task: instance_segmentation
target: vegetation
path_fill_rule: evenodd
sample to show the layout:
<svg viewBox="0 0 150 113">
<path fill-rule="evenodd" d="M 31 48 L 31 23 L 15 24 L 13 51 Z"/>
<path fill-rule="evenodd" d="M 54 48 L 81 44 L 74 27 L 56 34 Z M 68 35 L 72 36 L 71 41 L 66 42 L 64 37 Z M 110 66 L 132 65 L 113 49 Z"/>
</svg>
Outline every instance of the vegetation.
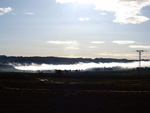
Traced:
<svg viewBox="0 0 150 113">
<path fill-rule="evenodd" d="M 61 71 L 56 71 L 56 73 L 41 73 L 43 72 L 35 73 L 0 73 L 0 99 L 1 113 L 8 113 L 12 112 L 17 113 L 17 112 L 22 113 L 32 112 L 41 113 L 93 113 L 101 112 L 106 113 L 150 113 L 150 107 L 149 103 L 150 99 L 150 77 L 149 72 L 141 72 L 140 76 L 138 72 L 117 72 L 109 73 L 111 72 L 99 73 L 94 73 L 86 72 L 82 73 L 76 72 L 64 73 Z"/>
<path fill-rule="evenodd" d="M 139 73 L 138 71 L 129 71 L 125 72 L 121 71 L 113 72 L 115 71 L 109 72 L 110 71 L 106 72 L 63 72 L 60 70 L 56 70 L 55 73 L 45 73 L 41 72 L 37 73 L 0 73 L 0 81 L 14 81 L 18 82 L 22 81 L 27 82 L 39 82 L 43 81 L 51 83 L 55 83 L 55 84 L 59 83 L 64 84 L 64 83 L 71 84 L 108 84 L 149 84 L 150 78 L 149 72 L 147 71 L 143 71 Z"/>
</svg>

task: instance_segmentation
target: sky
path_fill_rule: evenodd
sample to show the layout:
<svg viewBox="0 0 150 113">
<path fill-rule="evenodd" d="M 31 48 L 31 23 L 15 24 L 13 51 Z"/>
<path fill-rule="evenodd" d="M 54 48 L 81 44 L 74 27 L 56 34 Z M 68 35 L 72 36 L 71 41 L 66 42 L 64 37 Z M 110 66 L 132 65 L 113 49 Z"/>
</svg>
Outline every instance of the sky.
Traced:
<svg viewBox="0 0 150 113">
<path fill-rule="evenodd" d="M 117 58 L 138 59 L 138 54 L 135 50 L 145 50 L 142 54 L 142 59 L 150 59 L 150 5 L 150 0 L 84 0 L 0 0 L 0 54 L 10 56 L 45 56 L 68 57 L 72 57 L 74 58 L 78 57 L 89 58 Z"/>
</svg>

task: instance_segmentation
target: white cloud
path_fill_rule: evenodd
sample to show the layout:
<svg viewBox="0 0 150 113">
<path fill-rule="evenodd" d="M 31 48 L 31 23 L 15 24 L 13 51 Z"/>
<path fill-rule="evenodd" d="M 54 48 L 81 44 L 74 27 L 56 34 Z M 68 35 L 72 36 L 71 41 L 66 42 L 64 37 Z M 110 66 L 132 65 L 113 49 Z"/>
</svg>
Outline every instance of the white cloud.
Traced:
<svg viewBox="0 0 150 113">
<path fill-rule="evenodd" d="M 87 47 L 91 49 L 98 48 L 96 46 L 89 46 Z"/>
<path fill-rule="evenodd" d="M 149 20 L 150 20 L 149 18 L 140 14 L 142 9 L 143 8 L 147 6 L 150 6 L 150 0 L 56 0 L 56 2 L 61 3 L 68 3 L 72 2 L 73 3 L 77 3 L 81 4 L 82 3 L 89 4 L 93 4 L 95 6 L 95 10 L 107 11 L 108 12 L 113 12 L 115 16 L 115 20 L 114 18 L 113 22 L 125 24 L 139 24 L 143 22 L 145 22 Z"/>
<path fill-rule="evenodd" d="M 137 45 L 131 45 L 128 47 L 132 48 L 143 49 L 150 49 L 150 46 Z"/>
<path fill-rule="evenodd" d="M 66 47 L 66 49 L 73 50 L 78 50 L 80 48 L 76 47 Z"/>
<path fill-rule="evenodd" d="M 78 50 L 79 49 L 78 46 L 78 42 L 76 41 L 48 41 L 49 44 L 61 45 L 65 45 L 65 48 L 63 49 L 72 50 Z"/>
<path fill-rule="evenodd" d="M 1 16 L 12 11 L 12 8 L 10 7 L 6 8 L 0 8 L 0 16 Z"/>
<path fill-rule="evenodd" d="M 78 43 L 77 41 L 48 41 L 48 43 L 53 44 L 66 45 L 71 45 L 75 46 L 79 44 Z"/>
<path fill-rule="evenodd" d="M 120 44 L 132 44 L 137 42 L 134 41 L 112 41 L 113 43 Z"/>
<path fill-rule="evenodd" d="M 137 57 L 137 54 L 130 54 L 118 53 L 114 53 L 102 52 L 103 53 L 99 53 L 97 54 L 101 56 L 114 57 L 120 57 L 118 58 L 123 57 L 126 58 L 124 57 L 129 58 L 133 58 Z"/>
<path fill-rule="evenodd" d="M 15 13 L 10 13 L 15 16 L 16 15 L 18 14 Z"/>
<path fill-rule="evenodd" d="M 102 41 L 93 41 L 90 43 L 97 44 L 102 44 L 106 42 Z"/>
<path fill-rule="evenodd" d="M 26 15 L 32 15 L 30 16 L 35 15 L 35 13 L 29 12 L 25 12 Z"/>
<path fill-rule="evenodd" d="M 80 21 L 89 21 L 91 19 L 87 18 L 80 17 L 79 20 Z"/>
<path fill-rule="evenodd" d="M 67 56 L 61 56 L 59 57 L 71 58 L 89 58 L 89 57 L 77 56 L 78 55 L 73 56 L 75 55 L 71 55 Z"/>
<path fill-rule="evenodd" d="M 114 22 L 119 23 L 120 21 L 125 24 L 131 23 L 134 24 L 139 24 L 143 22 L 145 22 L 149 20 L 150 20 L 148 17 L 142 16 L 131 16 L 133 17 L 123 18 L 118 18 L 115 20 L 114 21 Z"/>
<path fill-rule="evenodd" d="M 99 13 L 102 15 L 107 15 L 107 13 Z"/>
</svg>

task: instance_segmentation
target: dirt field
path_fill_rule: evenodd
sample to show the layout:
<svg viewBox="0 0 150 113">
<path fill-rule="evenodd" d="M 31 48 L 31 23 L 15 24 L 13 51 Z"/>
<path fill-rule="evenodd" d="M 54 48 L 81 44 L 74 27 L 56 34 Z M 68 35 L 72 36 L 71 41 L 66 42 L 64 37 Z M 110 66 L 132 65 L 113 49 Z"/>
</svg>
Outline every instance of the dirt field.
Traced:
<svg viewBox="0 0 150 113">
<path fill-rule="evenodd" d="M 141 78 L 139 82 L 132 82 L 135 84 L 130 84 L 133 79 L 130 81 L 128 78 L 123 84 L 86 84 L 77 84 L 70 82 L 68 83 L 64 82 L 64 83 L 60 82 L 56 83 L 36 81 L 33 77 L 27 77 L 27 76 L 22 79 L 15 75 L 15 79 L 5 79 L 9 76 L 5 75 L 7 77 L 1 76 L 0 88 L 0 113 L 150 113 L 150 91 L 149 78 Z M 116 81 L 113 78 L 112 81 Z M 129 84 L 126 83 L 128 80 Z M 108 83 L 108 78 L 106 81 Z M 105 80 L 102 80 L 104 83 Z"/>
</svg>

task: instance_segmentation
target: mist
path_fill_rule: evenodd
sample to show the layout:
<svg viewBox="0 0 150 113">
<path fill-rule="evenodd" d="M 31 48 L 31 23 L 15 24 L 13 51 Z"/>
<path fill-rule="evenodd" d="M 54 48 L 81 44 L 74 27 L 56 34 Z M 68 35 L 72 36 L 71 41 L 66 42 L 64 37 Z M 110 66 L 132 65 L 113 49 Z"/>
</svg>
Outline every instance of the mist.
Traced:
<svg viewBox="0 0 150 113">
<path fill-rule="evenodd" d="M 126 68 L 130 69 L 135 68 L 139 66 L 139 62 L 137 60 L 136 62 L 124 63 L 115 62 L 107 63 L 92 63 L 94 62 L 88 63 L 82 63 L 82 62 L 74 64 L 69 64 L 71 65 L 65 64 L 66 65 L 62 64 L 57 65 L 51 64 L 41 64 L 41 65 L 33 63 L 30 65 L 23 65 L 19 64 L 17 65 L 13 65 L 16 69 L 20 70 L 31 71 L 46 70 L 86 70 L 94 68 L 110 68 L 117 67 Z M 140 67 L 150 67 L 150 61 L 141 61 L 142 66 Z"/>
</svg>

